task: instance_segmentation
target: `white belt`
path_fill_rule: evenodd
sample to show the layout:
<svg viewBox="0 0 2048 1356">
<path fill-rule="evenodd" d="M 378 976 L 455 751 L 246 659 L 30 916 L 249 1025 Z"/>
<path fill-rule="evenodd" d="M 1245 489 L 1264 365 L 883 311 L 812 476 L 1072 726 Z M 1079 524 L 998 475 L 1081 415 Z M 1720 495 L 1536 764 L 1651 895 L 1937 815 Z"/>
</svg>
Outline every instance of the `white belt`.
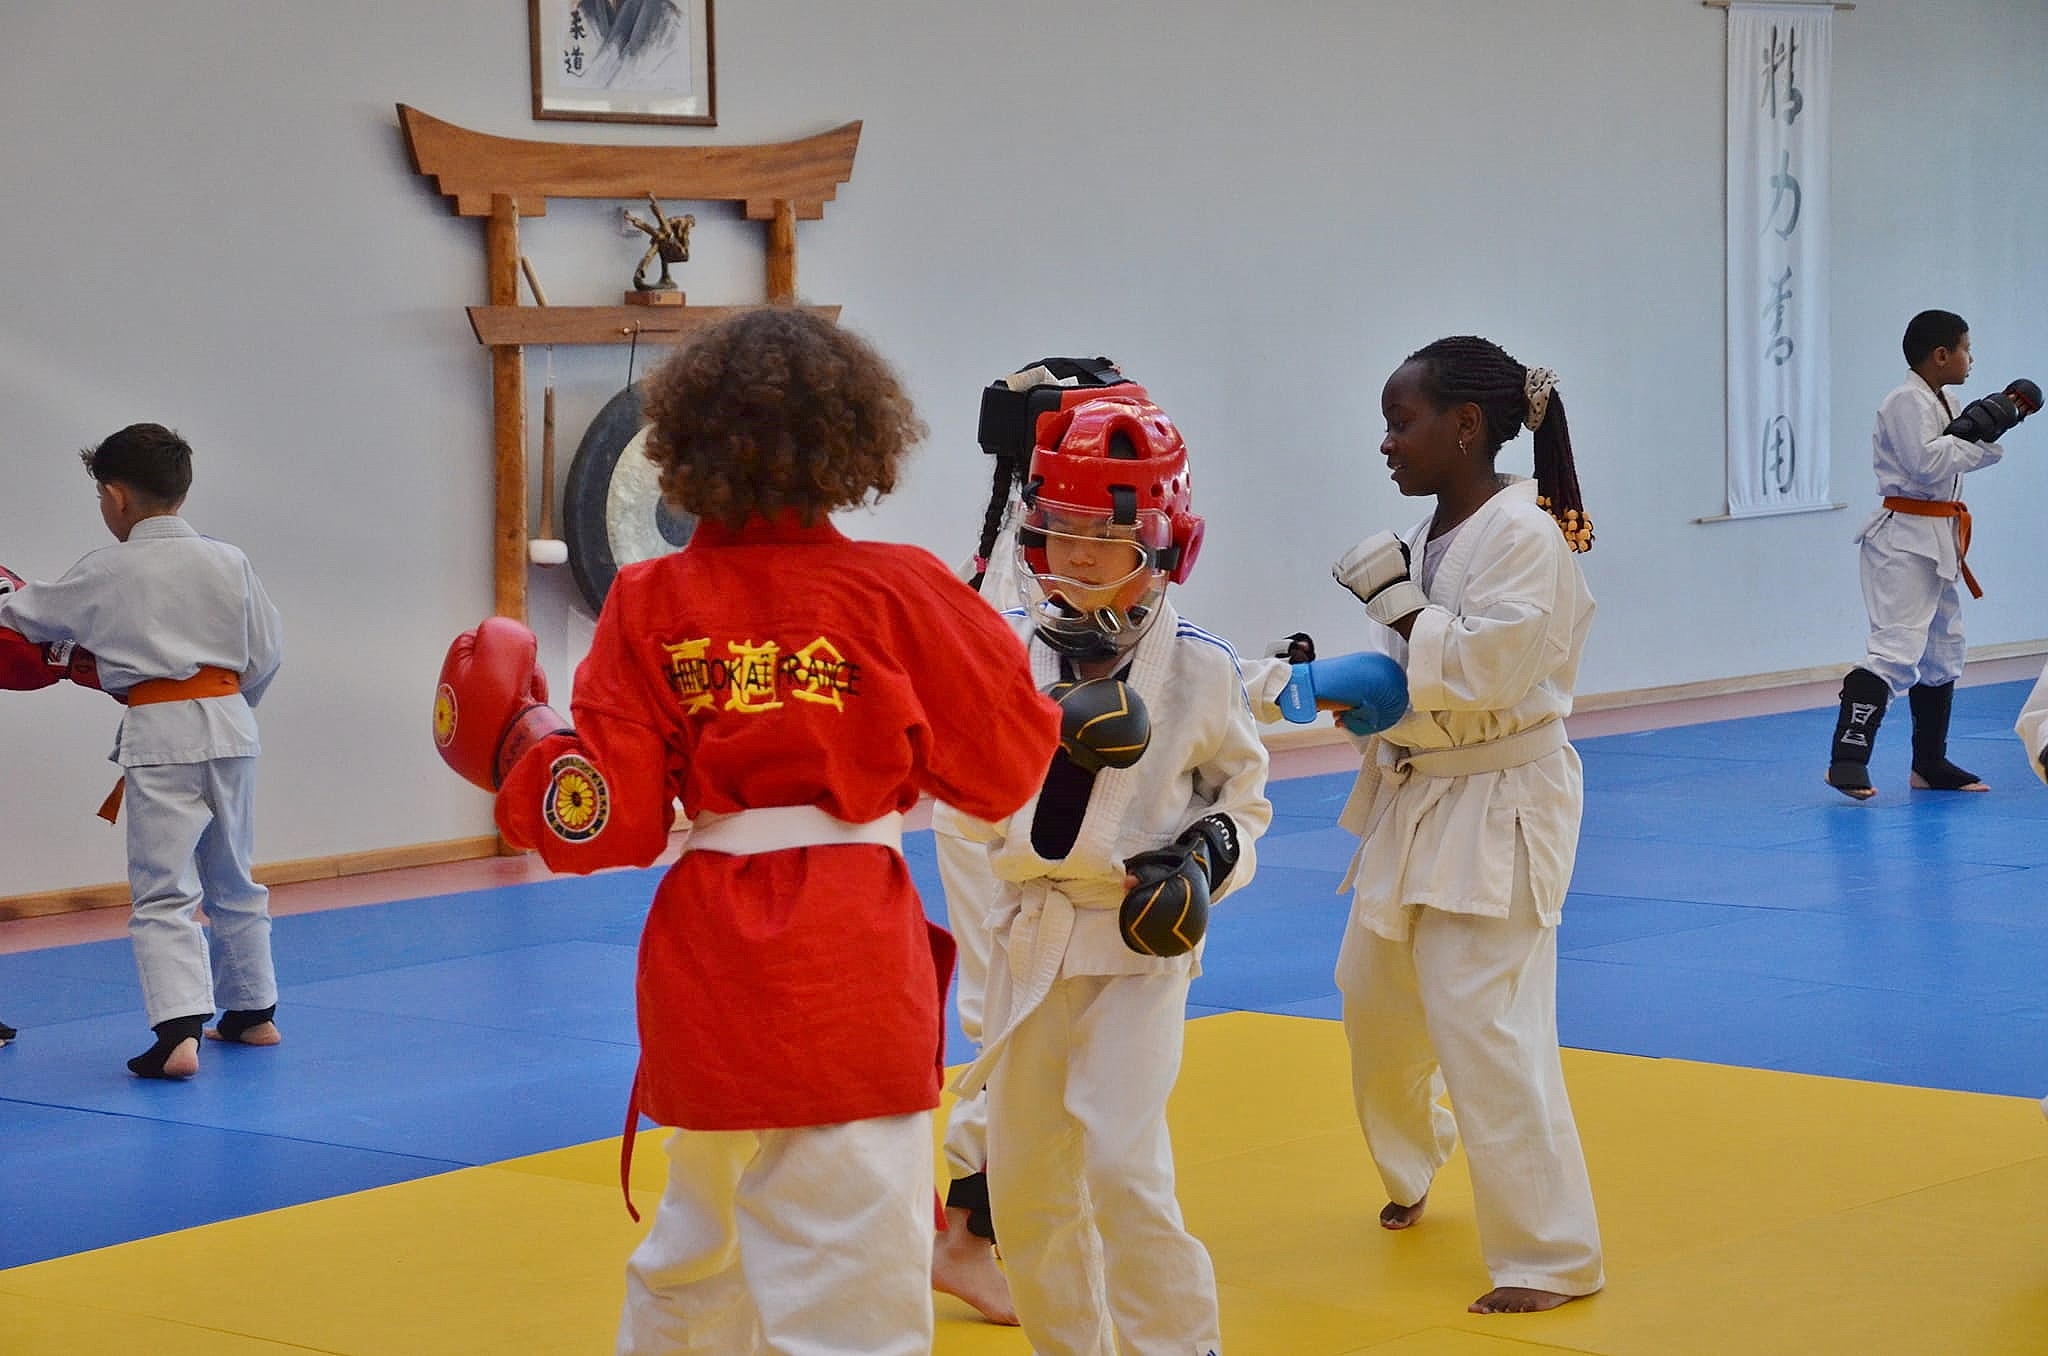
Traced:
<svg viewBox="0 0 2048 1356">
<path fill-rule="evenodd" d="M 874 844 L 901 852 L 904 815 L 895 811 L 874 820 L 858 823 L 837 819 L 816 806 L 779 806 L 747 809 L 728 814 L 701 813 L 693 820 L 684 844 L 685 851 L 714 851 L 734 855 L 753 855 L 793 848 L 845 844 Z"/>
<path fill-rule="evenodd" d="M 1426 777 L 1457 777 L 1492 771 L 1501 771 L 1531 763 L 1564 747 L 1568 741 L 1563 721 L 1553 720 L 1495 740 L 1437 750 L 1411 750 L 1389 745 L 1394 755 L 1393 764 L 1400 771 Z"/>
</svg>

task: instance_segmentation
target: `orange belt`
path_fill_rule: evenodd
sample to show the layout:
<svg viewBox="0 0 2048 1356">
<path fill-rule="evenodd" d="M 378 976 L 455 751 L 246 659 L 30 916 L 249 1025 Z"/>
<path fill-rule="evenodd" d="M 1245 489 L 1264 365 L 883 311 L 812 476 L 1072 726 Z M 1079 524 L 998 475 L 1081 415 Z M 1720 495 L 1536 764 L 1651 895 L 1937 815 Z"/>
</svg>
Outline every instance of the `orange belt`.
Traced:
<svg viewBox="0 0 2048 1356">
<path fill-rule="evenodd" d="M 1973 598 L 1983 598 L 1983 592 L 1966 560 L 1971 538 L 1971 518 L 1966 505 L 1961 501 L 1934 501 L 1888 496 L 1881 501 L 1885 509 L 1913 516 L 1955 519 L 1957 526 L 1957 546 L 1958 562 L 1963 579 Z"/>
<path fill-rule="evenodd" d="M 129 689 L 122 700 L 130 707 L 181 700 L 210 698 L 231 695 L 240 691 L 239 675 L 232 671 L 212 666 L 202 666 L 192 677 L 176 680 L 164 679 L 146 680 Z M 115 786 L 96 813 L 109 824 L 116 823 L 125 792 L 125 776 Z"/>
</svg>

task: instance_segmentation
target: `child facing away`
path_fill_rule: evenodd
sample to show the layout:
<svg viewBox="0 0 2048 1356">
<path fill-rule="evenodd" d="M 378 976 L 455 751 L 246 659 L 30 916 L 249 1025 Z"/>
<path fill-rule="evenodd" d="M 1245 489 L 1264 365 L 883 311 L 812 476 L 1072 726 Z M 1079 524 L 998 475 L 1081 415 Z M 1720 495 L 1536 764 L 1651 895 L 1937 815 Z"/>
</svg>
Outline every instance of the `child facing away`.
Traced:
<svg viewBox="0 0 2048 1356">
<path fill-rule="evenodd" d="M 258 1047 L 279 1043 L 268 892 L 251 877 L 255 775 L 260 746 L 254 711 L 281 664 L 282 621 L 242 551 L 201 535 L 179 514 L 192 482 L 192 449 L 180 435 L 156 423 L 126 426 L 80 456 L 97 486 L 101 518 L 118 543 L 89 553 L 54 583 L 23 583 L 0 595 L 0 626 L 48 648 L 56 665 L 71 645 L 97 658 L 93 682 L 126 704 L 111 759 L 123 768 L 123 782 L 103 813 L 112 818 L 125 803 L 132 941 L 154 1045 L 127 1063 L 140 1078 L 184 1079 L 198 1072 L 200 1036 Z M 82 680 L 94 667 L 75 654 L 69 672 Z"/>
<path fill-rule="evenodd" d="M 1221 1350 L 1215 1281 L 1209 1254 L 1186 1230 L 1177 1198 L 1165 1107 L 1181 1063 L 1187 997 L 1209 904 L 1253 876 L 1256 840 L 1272 819 L 1264 788 L 1268 767 L 1236 657 L 1228 645 L 1182 619 L 1166 594 L 1192 567 L 1203 527 L 1192 511 L 1185 446 L 1173 423 L 1143 395 L 1113 387 L 1039 418 L 1015 534 L 1024 605 L 1006 613 L 1028 646 L 1034 679 L 1042 689 L 1067 682 L 1068 730 L 1035 798 L 1004 820 L 962 823 L 983 842 L 997 889 L 986 920 L 990 939 L 983 1052 L 954 1085 L 965 1096 L 987 1084 L 987 1183 L 1016 1313 L 1040 1356 L 1104 1352 L 1204 1354 Z M 1114 699 L 1074 720 L 1081 694 L 1109 688 Z M 1144 746 L 1134 763 L 1113 745 Z"/>
<path fill-rule="evenodd" d="M 1990 410 L 1990 418 L 1965 423 L 1944 390 L 1966 380 L 1974 364 L 1968 325 L 1955 313 L 1931 309 L 1911 318 L 1901 343 L 1909 374 L 1881 403 L 1873 435 L 1873 459 L 1881 505 L 1859 531 L 1859 569 L 1869 626 L 1866 656 L 1844 677 L 1826 782 L 1859 801 L 1876 795 L 1867 771 L 1875 736 L 1889 702 L 1902 693 L 1908 695 L 1913 727 L 1910 785 L 1917 789 L 1980 792 L 1990 789 L 1980 778 L 1947 760 L 1947 742 L 1954 687 L 1966 661 L 1958 577 L 1975 597 L 1982 594 L 1966 561 L 1971 521 L 1961 496 L 1963 475 L 2001 461 L 2004 450 L 1994 439 L 2040 403 L 2038 389 L 2015 405 L 2011 398 L 2032 383 L 2014 383 L 2000 408 L 1991 401 L 1972 402 L 1971 411 Z"/>
<path fill-rule="evenodd" d="M 1354 901 L 1337 968 L 1358 1118 L 1389 1199 L 1379 1221 L 1392 1231 L 1418 1224 L 1434 1177 L 1464 1136 L 1482 1249 L 1493 1287 L 1469 1306 L 1479 1314 L 1546 1310 L 1602 1288 L 1604 1269 L 1590 1184 L 1562 1073 L 1556 1026 L 1556 930 L 1575 858 L 1583 797 L 1581 765 L 1563 726 L 1594 605 L 1573 553 L 1591 546 L 1562 405 L 1548 369 L 1524 367 L 1487 339 L 1454 336 L 1425 346 L 1397 367 L 1382 391 L 1386 433 L 1379 449 L 1401 494 L 1436 499 L 1434 511 L 1402 537 L 1384 531 L 1352 548 L 1334 569 L 1377 624 L 1367 640 L 1406 668 L 1410 711 L 1364 744 L 1365 762 L 1340 822 L 1363 839 L 1345 881 Z M 1525 425 L 1535 432 L 1535 481 L 1498 474 L 1497 451 Z M 1456 1116 L 1438 1101 L 1447 1088 Z"/>
<path fill-rule="evenodd" d="M 889 493 L 922 426 L 889 364 L 857 336 L 796 308 L 761 308 L 707 327 L 648 381 L 649 445 L 666 500 L 700 519 L 685 549 L 620 570 L 575 683 L 574 726 L 547 707 L 531 632 L 500 617 L 455 642 L 436 703 L 436 738 L 452 767 L 497 793 L 496 820 L 509 843 L 536 847 L 553 870 L 652 864 L 667 846 L 677 798 L 691 822 L 683 854 L 660 881 L 641 940 L 637 992 L 641 1053 L 628 1127 L 642 1114 L 670 1127 L 668 1183 L 650 1231 L 629 1261 L 620 1353 L 793 1351 L 899 1356 L 930 1350 L 934 1196 L 931 1113 L 938 1101 L 951 938 L 928 925 L 901 850 L 902 818 L 924 792 L 986 819 L 1007 816 L 1037 789 L 1058 738 L 1058 709 L 1038 692 L 1020 646 L 1000 618 L 932 556 L 914 547 L 849 540 L 827 515 Z"/>
</svg>

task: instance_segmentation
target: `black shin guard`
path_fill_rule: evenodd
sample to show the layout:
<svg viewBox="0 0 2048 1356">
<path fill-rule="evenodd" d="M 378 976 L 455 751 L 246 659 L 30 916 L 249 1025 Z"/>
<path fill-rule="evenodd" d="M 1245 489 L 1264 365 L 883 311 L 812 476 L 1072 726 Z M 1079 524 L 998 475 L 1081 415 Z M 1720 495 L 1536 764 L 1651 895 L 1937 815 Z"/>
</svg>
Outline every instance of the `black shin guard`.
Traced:
<svg viewBox="0 0 2048 1356">
<path fill-rule="evenodd" d="M 1869 670 L 1858 667 L 1846 674 L 1840 692 L 1840 711 L 1831 749 L 1831 760 L 1827 778 L 1830 784 L 1847 793 L 1871 790 L 1868 768 L 1876 731 L 1881 724 L 1890 695 L 1888 684 Z"/>
<path fill-rule="evenodd" d="M 947 1207 L 968 1210 L 967 1226 L 968 1232 L 993 1244 L 995 1238 L 990 1207 L 986 1173 L 978 1173 L 953 1180 L 949 1188 L 946 1200 Z"/>
<path fill-rule="evenodd" d="M 1976 775 L 1956 766 L 1947 759 L 1947 739 L 1952 711 L 1954 683 L 1939 685 L 1917 684 L 1908 691 L 1912 723 L 1912 771 L 1933 790 L 1956 790 L 1979 782 Z"/>
<path fill-rule="evenodd" d="M 200 1040 L 208 1013 L 194 1016 L 169 1019 L 153 1026 L 157 1039 L 151 1049 L 127 1061 L 128 1068 L 139 1077 L 160 1079 L 182 1077 L 164 1072 L 169 1057 L 184 1040 Z"/>
<path fill-rule="evenodd" d="M 273 1004 L 261 1010 L 227 1010 L 215 1028 L 218 1039 L 224 1041 L 239 1041 L 249 1029 L 273 1021 L 277 1006 Z"/>
</svg>

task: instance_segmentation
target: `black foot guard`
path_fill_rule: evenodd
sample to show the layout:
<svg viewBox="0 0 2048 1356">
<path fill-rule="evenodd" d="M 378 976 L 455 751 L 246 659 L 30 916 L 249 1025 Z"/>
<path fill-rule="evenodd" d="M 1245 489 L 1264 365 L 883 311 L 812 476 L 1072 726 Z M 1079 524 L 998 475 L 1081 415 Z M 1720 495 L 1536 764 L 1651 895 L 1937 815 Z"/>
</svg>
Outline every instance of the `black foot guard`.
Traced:
<svg viewBox="0 0 2048 1356">
<path fill-rule="evenodd" d="M 166 1061 L 184 1040 L 198 1041 L 203 1033 L 205 1014 L 167 1020 L 157 1024 L 153 1029 L 157 1034 L 156 1043 L 147 1051 L 127 1061 L 127 1068 L 139 1077 L 157 1079 L 177 1079 L 185 1076 L 165 1072 Z"/>
<path fill-rule="evenodd" d="M 1922 765 L 1916 763 L 1912 769 L 1913 774 L 1926 789 L 1954 791 L 1982 782 L 1978 776 L 1944 759 L 1937 763 Z"/>
<path fill-rule="evenodd" d="M 1866 799 L 1874 787 L 1869 779 L 1867 763 L 1850 760 L 1836 760 L 1830 764 L 1826 779 L 1831 786 L 1854 799 Z"/>
<path fill-rule="evenodd" d="M 217 1039 L 224 1041 L 239 1041 L 248 1030 L 274 1020 L 277 1005 L 273 1004 L 261 1010 L 230 1010 L 225 1012 L 216 1027 Z"/>
</svg>

